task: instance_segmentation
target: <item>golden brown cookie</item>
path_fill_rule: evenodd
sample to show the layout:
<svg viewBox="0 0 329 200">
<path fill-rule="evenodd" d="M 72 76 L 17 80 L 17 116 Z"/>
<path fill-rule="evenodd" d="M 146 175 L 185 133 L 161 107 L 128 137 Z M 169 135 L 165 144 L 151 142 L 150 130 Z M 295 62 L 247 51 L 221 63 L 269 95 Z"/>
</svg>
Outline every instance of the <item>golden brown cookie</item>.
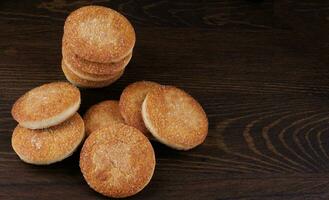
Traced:
<svg viewBox="0 0 329 200">
<path fill-rule="evenodd" d="M 162 143 L 179 150 L 187 150 L 195 147 L 204 141 L 208 132 L 208 122 L 206 114 L 200 104 L 191 96 L 182 90 L 171 86 L 164 86 L 164 87 L 153 90 L 149 92 L 144 101 L 142 107 L 142 115 L 146 126 L 155 138 Z"/>
<path fill-rule="evenodd" d="M 119 105 L 121 114 L 127 124 L 134 127 L 138 129 L 142 132 L 148 137 L 150 138 L 152 136 L 147 129 L 144 124 L 141 113 L 142 105 L 143 102 L 148 92 L 154 89 L 161 87 L 161 85 L 157 83 L 149 81 L 140 81 L 129 85 L 124 89 L 120 97 L 120 100 Z"/>
<path fill-rule="evenodd" d="M 150 181 L 153 175 L 155 167 L 155 156 L 153 148 L 149 141 L 141 132 L 134 128 L 120 123 L 117 123 L 112 126 L 98 130 L 92 133 L 86 140 L 81 151 L 80 158 L 80 167 L 83 175 L 89 186 L 98 192 L 106 196 L 111 197 L 119 198 L 131 196 L 142 190 Z"/>
<path fill-rule="evenodd" d="M 114 75 L 124 70 L 125 68 L 128 64 L 131 59 L 132 55 L 132 53 L 128 54 L 128 56 L 117 62 L 111 63 L 105 63 L 91 62 L 80 57 L 72 52 L 71 52 L 65 47 L 66 45 L 65 39 L 63 37 L 63 41 L 62 50 L 63 60 L 65 60 L 65 62 L 70 64 L 75 70 L 75 71 L 81 73 L 80 77 L 86 76 L 91 78 L 108 77 L 114 74 Z"/>
<path fill-rule="evenodd" d="M 115 123 L 124 123 L 124 121 L 120 113 L 118 101 L 110 100 L 106 100 L 108 101 L 103 101 L 90 107 L 87 111 L 84 116 L 87 137 L 91 133 L 101 128 L 108 127 L 106 126 L 111 126 Z"/>
<path fill-rule="evenodd" d="M 54 163 L 62 160 L 70 156 L 77 148 L 84 138 L 85 134 L 84 129 L 84 123 L 78 112 L 70 118 L 58 125 L 45 129 L 31 130 L 18 125 L 15 129 L 12 136 L 12 146 L 14 150 L 20 158 L 22 160 L 27 163 L 39 165 L 46 165 Z"/>
<path fill-rule="evenodd" d="M 67 119 L 73 115 L 78 109 L 80 105 L 80 91 L 76 87 L 69 83 L 65 82 L 53 82 L 35 88 L 26 93 L 17 100 L 13 106 L 11 112 L 14 119 L 23 127 L 34 129 L 38 129 L 50 127 L 59 124 Z"/>
<path fill-rule="evenodd" d="M 85 59 L 93 62 L 108 63 L 120 61 L 130 53 L 131 53 L 135 43 L 135 33 L 134 29 L 128 20 L 122 15 L 116 11 L 102 6 L 85 6 L 74 11 L 66 19 L 64 27 L 64 37 L 66 37 L 68 42 L 68 49 L 77 55 Z"/>
<path fill-rule="evenodd" d="M 124 72 L 125 71 L 120 72 L 119 74 L 112 78 L 108 80 L 104 81 L 91 81 L 83 79 L 78 76 L 73 72 L 65 65 L 63 61 L 62 62 L 62 69 L 64 73 L 64 74 L 68 81 L 77 86 L 83 88 L 100 88 L 108 86 L 116 81 L 121 77 Z"/>
<path fill-rule="evenodd" d="M 69 70 L 74 73 L 74 74 L 82 79 L 90 81 L 105 81 L 110 80 L 118 76 L 119 73 L 122 73 L 120 71 L 115 74 L 97 75 L 90 74 L 83 72 L 80 70 L 74 67 L 75 66 L 69 63 L 63 58 L 63 61 L 62 61 Z"/>
</svg>

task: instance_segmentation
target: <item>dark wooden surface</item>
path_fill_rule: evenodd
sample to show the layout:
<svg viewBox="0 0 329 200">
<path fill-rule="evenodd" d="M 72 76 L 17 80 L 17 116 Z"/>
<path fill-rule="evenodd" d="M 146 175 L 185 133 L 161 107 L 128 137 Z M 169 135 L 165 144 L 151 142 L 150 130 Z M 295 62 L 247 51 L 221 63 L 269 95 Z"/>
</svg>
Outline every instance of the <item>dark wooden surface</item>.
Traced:
<svg viewBox="0 0 329 200">
<path fill-rule="evenodd" d="M 157 143 L 153 143 L 157 158 L 155 175 L 146 189 L 131 199 L 250 199 L 260 200 L 275 199 L 329 199 L 329 18 L 329 2 L 325 0 L 273 1 L 222 0 L 204 1 L 140 1 L 134 0 L 92 1 L 73 1 L 57 0 L 44 2 L 38 1 L 0 1 L 0 199 L 105 199 L 87 186 L 78 168 L 78 153 L 60 163 L 42 167 L 22 163 L 12 150 L 10 142 L 12 131 L 16 124 L 10 114 L 11 106 L 18 97 L 28 90 L 43 83 L 65 79 L 60 69 L 61 55 L 61 40 L 64 21 L 69 12 L 81 6 L 91 4 L 107 5 L 120 11 L 132 21 L 137 33 L 137 42 L 132 60 L 124 76 L 109 88 L 82 91 L 83 102 L 80 111 L 82 115 L 90 105 L 106 99 L 117 99 L 125 86 L 137 80 L 150 80 L 181 87 L 198 99 L 207 112 L 210 124 L 208 137 L 202 146 L 187 152 L 175 151 Z"/>
</svg>

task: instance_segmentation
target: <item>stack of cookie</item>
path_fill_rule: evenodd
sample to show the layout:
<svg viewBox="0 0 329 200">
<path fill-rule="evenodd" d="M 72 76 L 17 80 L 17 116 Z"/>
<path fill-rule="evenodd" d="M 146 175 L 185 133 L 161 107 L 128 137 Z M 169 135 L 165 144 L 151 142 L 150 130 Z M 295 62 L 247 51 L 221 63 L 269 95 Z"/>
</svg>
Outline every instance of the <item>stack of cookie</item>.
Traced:
<svg viewBox="0 0 329 200">
<path fill-rule="evenodd" d="M 55 82 L 40 86 L 31 90 L 18 99 L 15 103 L 12 109 L 12 117 L 20 124 L 15 127 L 12 137 L 12 146 L 14 150 L 21 159 L 28 163 L 40 165 L 55 163 L 64 159 L 72 154 L 83 140 L 85 136 L 84 122 L 77 112 L 80 106 L 80 93 L 78 89 L 69 83 L 61 82 Z"/>
<path fill-rule="evenodd" d="M 135 44 L 135 33 L 134 29 L 128 20 L 121 14 L 109 8 L 98 6 L 87 6 L 76 10 L 69 15 L 65 22 L 64 29 L 64 33 L 62 41 L 62 69 L 67 79 L 76 86 L 87 88 L 97 88 L 107 86 L 114 82 L 121 77 L 132 56 L 133 48 Z"/>
</svg>

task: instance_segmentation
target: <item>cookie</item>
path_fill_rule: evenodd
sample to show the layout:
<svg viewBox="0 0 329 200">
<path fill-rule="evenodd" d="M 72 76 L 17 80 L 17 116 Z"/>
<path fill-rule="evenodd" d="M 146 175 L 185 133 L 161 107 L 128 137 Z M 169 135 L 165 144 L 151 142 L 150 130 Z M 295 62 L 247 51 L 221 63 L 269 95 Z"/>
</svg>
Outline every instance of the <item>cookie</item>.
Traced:
<svg viewBox="0 0 329 200">
<path fill-rule="evenodd" d="M 102 128 L 113 125 L 115 123 L 124 123 L 124 121 L 120 113 L 118 101 L 111 100 L 107 100 L 94 105 L 90 107 L 87 111 L 84 116 L 84 120 L 86 129 L 86 134 L 89 135 L 93 132 L 101 128 Z"/>
<path fill-rule="evenodd" d="M 150 138 L 152 136 L 149 132 L 145 126 L 143 121 L 141 112 L 142 106 L 142 104 L 148 92 L 154 89 L 161 87 L 161 85 L 157 83 L 149 81 L 141 81 L 131 84 L 124 89 L 120 97 L 120 100 L 119 105 L 121 114 L 125 121 L 125 123 L 138 129 L 142 132 L 148 137 Z"/>
<path fill-rule="evenodd" d="M 128 56 L 117 62 L 109 63 L 105 63 L 91 62 L 80 57 L 67 49 L 65 39 L 63 38 L 62 52 L 63 58 L 66 62 L 66 63 L 70 63 L 75 70 L 86 76 L 93 77 L 105 76 L 107 77 L 110 75 L 116 74 L 120 72 L 125 69 L 125 68 L 131 59 L 132 55 L 132 53 L 128 54 Z"/>
<path fill-rule="evenodd" d="M 96 191 L 108 197 L 121 198 L 131 196 L 142 190 L 150 181 L 153 175 L 155 167 L 155 156 L 153 148 L 148 139 L 138 130 L 130 126 L 118 123 L 112 126 L 98 130 L 92 133 L 86 140 L 81 151 L 80 158 L 80 166 L 83 176 L 90 187 Z"/>
<path fill-rule="evenodd" d="M 54 163 L 62 160 L 70 156 L 77 148 L 84 138 L 85 134 L 84 129 L 84 123 L 78 112 L 64 122 L 58 125 L 45 129 L 32 130 L 23 127 L 19 125 L 14 129 L 12 137 L 12 146 L 14 150 L 23 162 L 39 165 L 46 165 Z"/>
<path fill-rule="evenodd" d="M 73 84 L 81 88 L 100 88 L 108 86 L 116 81 L 121 77 L 124 72 L 125 71 L 120 72 L 119 74 L 112 78 L 108 80 L 104 81 L 92 81 L 86 80 L 81 78 L 75 74 L 65 65 L 63 61 L 62 62 L 62 69 L 67 80 Z"/>
<path fill-rule="evenodd" d="M 68 69 L 77 76 L 81 78 L 82 79 L 90 81 L 105 81 L 110 80 L 116 77 L 120 72 L 119 70 L 119 72 L 115 74 L 97 75 L 90 74 L 83 72 L 75 67 L 75 66 L 69 63 L 63 58 L 63 62 Z"/>
<path fill-rule="evenodd" d="M 38 129 L 50 127 L 59 124 L 67 119 L 73 115 L 78 109 L 80 105 L 80 91 L 74 86 L 66 82 L 53 82 L 35 88 L 26 93 L 17 100 L 14 104 L 11 111 L 13 118 L 23 127 L 33 129 Z"/>
<path fill-rule="evenodd" d="M 204 141 L 208 132 L 208 122 L 206 114 L 200 104 L 191 96 L 182 90 L 171 86 L 166 86 L 150 91 L 147 95 L 142 106 L 142 116 L 146 126 L 148 129 L 157 140 L 166 145 L 175 149 L 182 150 L 188 150 L 195 147 Z"/>
<path fill-rule="evenodd" d="M 66 37 L 68 42 L 68 50 L 85 59 L 94 62 L 107 63 L 118 62 L 131 53 L 135 43 L 135 32 L 133 27 L 125 17 L 116 11 L 106 7 L 100 6 L 86 6 L 73 11 L 67 18 L 64 27 L 64 37 Z"/>
</svg>

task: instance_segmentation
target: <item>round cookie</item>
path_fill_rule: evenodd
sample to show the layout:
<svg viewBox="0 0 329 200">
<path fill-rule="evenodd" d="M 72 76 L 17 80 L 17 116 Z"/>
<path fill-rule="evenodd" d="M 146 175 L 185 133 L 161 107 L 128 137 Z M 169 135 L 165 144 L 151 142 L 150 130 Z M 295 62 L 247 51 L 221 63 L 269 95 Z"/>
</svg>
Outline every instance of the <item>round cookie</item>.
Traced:
<svg viewBox="0 0 329 200">
<path fill-rule="evenodd" d="M 119 105 L 121 114 L 125 121 L 125 123 L 138 129 L 142 132 L 148 137 L 151 138 L 152 135 L 149 132 L 145 126 L 143 121 L 141 112 L 142 106 L 142 104 L 148 92 L 154 89 L 161 87 L 161 85 L 157 83 L 149 81 L 141 81 L 130 84 L 123 91 L 120 97 L 120 100 Z"/>
<path fill-rule="evenodd" d="M 87 111 L 84 116 L 84 119 L 86 130 L 87 137 L 91 133 L 101 128 L 104 128 L 108 126 L 112 126 L 114 122 L 115 123 L 124 123 L 124 121 L 120 113 L 118 101 L 110 100 L 106 100 L 108 101 L 103 101 L 90 107 Z"/>
<path fill-rule="evenodd" d="M 50 127 L 59 124 L 67 119 L 73 115 L 78 109 L 80 105 L 80 91 L 76 87 L 69 83 L 65 82 L 53 82 L 35 88 L 29 91 L 19 98 L 15 103 L 12 108 L 11 112 L 14 119 L 23 127 L 33 129 L 38 129 Z"/>
<path fill-rule="evenodd" d="M 175 149 L 182 150 L 188 150 L 195 147 L 204 141 L 208 132 L 208 122 L 206 114 L 200 104 L 191 96 L 182 90 L 171 86 L 166 86 L 150 91 L 147 95 L 142 106 L 142 116 L 146 126 L 148 129 L 157 140 L 166 145 Z"/>
<path fill-rule="evenodd" d="M 100 88 L 108 86 L 116 81 L 123 75 L 124 71 L 121 72 L 113 78 L 110 79 L 105 81 L 91 81 L 83 79 L 78 76 L 68 69 L 68 67 L 62 62 L 62 69 L 67 80 L 73 84 L 81 88 Z"/>
<path fill-rule="evenodd" d="M 120 72 L 125 69 L 125 68 L 131 59 L 132 55 L 132 52 L 127 56 L 121 60 L 117 62 L 109 63 L 105 63 L 91 62 L 80 57 L 72 52 L 68 51 L 66 46 L 67 46 L 65 39 L 64 37 L 63 39 L 62 52 L 63 58 L 66 62 L 71 64 L 75 69 L 86 76 L 92 77 L 99 76 L 106 76 L 116 74 Z"/>
<path fill-rule="evenodd" d="M 83 58 L 90 61 L 95 62 L 108 63 L 120 61 L 130 53 L 131 53 L 135 43 L 135 32 L 133 27 L 125 17 L 116 11 L 102 6 L 85 6 L 74 11 L 66 19 L 64 27 L 64 37 L 66 37 L 68 42 L 68 49 Z"/>
<path fill-rule="evenodd" d="M 112 126 L 98 130 L 92 133 L 86 140 L 81 151 L 80 158 L 80 167 L 83 175 L 89 186 L 96 191 L 108 197 L 121 198 L 131 196 L 142 190 L 150 181 L 153 175 L 155 167 L 155 156 L 153 148 L 148 139 L 138 130 L 125 124 L 117 123 Z"/>
<path fill-rule="evenodd" d="M 75 66 L 71 64 L 63 58 L 63 61 L 62 61 L 69 70 L 74 73 L 74 74 L 82 79 L 90 81 L 106 81 L 115 78 L 120 73 L 125 69 L 123 67 L 123 70 L 118 72 L 114 74 L 96 75 L 90 74 L 83 72 L 75 67 Z"/>
<path fill-rule="evenodd" d="M 19 125 L 14 129 L 12 137 L 12 146 L 14 150 L 20 158 L 22 160 L 27 163 L 39 165 L 46 165 L 54 163 L 62 160 L 72 155 L 84 138 L 85 134 L 84 129 L 84 123 L 78 112 L 70 118 L 64 122 L 58 125 L 45 129 L 32 130 L 23 127 Z"/>
</svg>

